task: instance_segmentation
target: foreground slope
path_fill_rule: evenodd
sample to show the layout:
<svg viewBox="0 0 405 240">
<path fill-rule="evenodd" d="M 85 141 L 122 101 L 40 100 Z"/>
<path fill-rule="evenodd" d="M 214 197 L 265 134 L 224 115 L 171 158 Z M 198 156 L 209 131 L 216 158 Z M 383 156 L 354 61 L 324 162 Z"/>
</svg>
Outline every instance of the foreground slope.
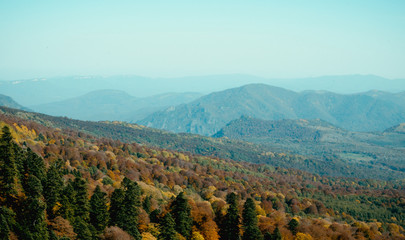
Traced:
<svg viewBox="0 0 405 240">
<path fill-rule="evenodd" d="M 238 118 L 243 115 L 269 120 L 294 119 L 321 119 L 348 130 L 363 131 L 382 131 L 389 127 L 405 121 L 405 104 L 403 100 L 404 93 L 399 93 L 392 96 L 388 93 L 377 94 L 363 93 L 344 95 L 322 91 L 307 91 L 298 93 L 284 89 L 262 84 L 251 84 L 245 86 L 214 93 L 202 97 L 188 104 L 181 105 L 154 113 L 138 123 L 151 127 L 169 130 L 176 132 L 187 132 L 205 135 L 211 135 L 217 132 L 230 121 Z"/>
<path fill-rule="evenodd" d="M 201 235 L 206 239 L 216 239 L 224 234 L 221 230 L 227 227 L 225 220 L 229 211 L 229 193 L 236 193 L 236 209 L 241 209 L 245 200 L 250 199 L 257 212 L 259 235 L 280 235 L 285 239 L 365 239 L 404 239 L 405 212 L 403 206 L 405 202 L 405 190 L 402 182 L 323 177 L 300 171 L 284 169 L 182 153 L 158 148 L 152 148 L 133 143 L 97 137 L 73 130 L 47 127 L 32 120 L 27 120 L 14 115 L 0 114 L 1 136 L 1 146 L 12 146 L 3 126 L 8 126 L 16 144 L 10 153 L 2 151 L 0 161 L 7 157 L 12 160 L 2 167 L 14 162 L 19 170 L 10 175 L 19 208 L 4 200 L 12 196 L 2 193 L 0 217 L 9 234 L 23 238 L 28 235 L 65 237 L 87 239 L 97 236 L 107 237 L 113 234 L 123 236 L 128 233 L 136 239 L 141 237 L 152 239 L 159 237 L 168 229 L 167 220 L 168 212 L 175 217 L 179 216 L 175 206 L 183 199 L 184 211 L 188 210 L 192 225 L 182 229 L 170 230 L 179 237 L 190 234 Z M 116 213 L 129 221 L 108 222 L 93 216 L 97 208 L 98 214 L 115 219 Z M 132 217 L 114 209 L 120 209 L 118 194 L 123 194 L 122 206 L 135 210 Z M 43 211 L 27 208 L 30 202 L 40 203 L 40 199 L 44 199 Z M 38 186 L 42 184 L 34 178 L 44 178 L 43 189 L 39 187 L 33 192 L 30 184 L 25 184 L 26 179 Z M 60 190 L 56 190 L 48 181 L 59 181 Z M 133 202 L 124 196 L 130 193 L 138 200 Z M 25 220 L 28 216 L 32 219 L 37 219 L 36 224 Z M 142 191 L 128 192 L 139 187 Z M 105 201 L 95 200 L 104 195 Z M 111 206 L 110 211 L 102 210 L 107 208 L 107 204 Z M 23 166 L 38 166 L 31 169 Z M 39 160 L 31 151 L 39 155 Z"/>
</svg>

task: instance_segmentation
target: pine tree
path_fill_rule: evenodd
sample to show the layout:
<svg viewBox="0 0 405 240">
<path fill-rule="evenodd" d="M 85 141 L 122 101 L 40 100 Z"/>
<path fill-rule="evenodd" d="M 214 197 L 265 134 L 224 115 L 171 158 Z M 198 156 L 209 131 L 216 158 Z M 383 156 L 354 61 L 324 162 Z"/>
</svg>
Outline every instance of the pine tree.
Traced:
<svg viewBox="0 0 405 240">
<path fill-rule="evenodd" d="M 70 221 L 71 222 L 73 222 L 74 218 L 74 208 L 75 196 L 75 192 L 73 188 L 73 182 L 69 180 L 65 187 L 63 189 L 60 198 L 60 202 L 61 206 L 57 214 Z"/>
<path fill-rule="evenodd" d="M 80 178 L 76 177 L 72 185 L 75 193 L 74 204 L 74 217 L 77 218 L 81 218 L 84 222 L 88 222 L 89 220 L 89 204 L 87 190 L 87 185 L 86 181 L 82 178 Z"/>
<path fill-rule="evenodd" d="M 25 209 L 22 211 L 23 215 L 18 216 L 19 221 L 17 222 L 24 223 L 23 226 L 29 232 L 33 239 L 43 239 L 45 240 L 49 238 L 47 227 L 45 215 L 46 204 L 43 200 L 42 193 L 42 186 L 40 181 L 35 175 L 30 175 L 28 178 L 28 182 L 25 190 L 27 197 L 24 204 Z"/>
<path fill-rule="evenodd" d="M 176 240 L 175 222 L 170 213 L 168 211 L 162 219 L 160 223 L 160 233 L 158 239 L 161 240 Z"/>
<path fill-rule="evenodd" d="M 240 222 L 240 218 L 238 208 L 237 196 L 235 193 L 231 193 L 227 195 L 227 199 L 226 199 L 229 206 L 227 213 L 225 216 L 221 225 L 220 233 L 221 239 L 226 240 L 240 240 L 240 230 L 239 226 Z"/>
<path fill-rule="evenodd" d="M 243 225 L 243 227 L 244 231 L 242 239 L 245 240 L 262 240 L 263 236 L 259 229 L 256 211 L 255 204 L 252 198 L 248 198 L 244 204 L 244 208 L 242 213 L 243 221 L 242 219 Z"/>
<path fill-rule="evenodd" d="M 9 239 L 9 235 L 10 229 L 7 222 L 5 217 L 1 214 L 0 215 L 0 240 L 7 240 Z"/>
<path fill-rule="evenodd" d="M 150 214 L 151 212 L 151 201 L 152 197 L 150 196 L 146 196 L 143 202 L 142 201 L 142 206 L 146 213 Z"/>
<path fill-rule="evenodd" d="M 111 196 L 110 203 L 109 216 L 110 214 L 110 224 L 108 225 L 115 226 L 113 225 L 120 226 L 125 224 L 124 218 L 123 220 L 122 218 L 122 213 L 124 209 L 123 203 L 125 196 L 125 192 L 121 189 L 115 189 Z"/>
<path fill-rule="evenodd" d="M 90 230 L 88 225 L 82 218 L 78 217 L 79 218 L 75 218 L 74 225 L 74 231 L 77 235 L 77 239 L 84 240 L 91 240 L 92 238 L 92 234 Z"/>
<path fill-rule="evenodd" d="M 4 206 L 0 206 L 0 240 L 6 239 L 7 240 L 9 239 L 9 232 L 12 231 L 16 224 L 15 219 L 15 215 L 14 211 Z"/>
<path fill-rule="evenodd" d="M 128 233 L 133 236 L 137 240 L 142 238 L 137 228 L 139 211 L 140 203 L 140 194 L 141 196 L 140 188 L 136 182 L 134 182 L 127 178 L 124 178 L 122 185 L 123 185 L 123 189 L 118 189 L 114 190 L 111 198 L 110 217 L 110 225 L 115 225 L 121 228 Z"/>
<path fill-rule="evenodd" d="M 62 191 L 63 191 L 63 183 L 62 178 L 56 165 L 51 165 L 47 172 L 45 181 L 44 182 L 44 195 L 47 205 L 47 210 L 48 216 L 49 218 L 53 218 L 55 217 L 58 206 L 56 206 L 59 201 L 59 205 L 60 204 Z"/>
<path fill-rule="evenodd" d="M 27 150 L 26 157 L 26 161 L 27 170 L 26 172 L 35 176 L 42 182 L 40 183 L 44 183 L 46 175 L 46 169 L 44 160 L 30 149 L 29 147 Z"/>
<path fill-rule="evenodd" d="M 188 239 L 191 236 L 192 226 L 191 208 L 188 203 L 187 199 L 185 197 L 183 192 L 181 192 L 176 198 L 173 202 L 171 207 L 171 211 L 176 224 L 175 226 L 175 230 L 186 238 Z"/>
<path fill-rule="evenodd" d="M 272 235 L 272 240 L 282 240 L 282 235 L 278 227 L 276 227 Z"/>
<path fill-rule="evenodd" d="M 125 190 L 125 196 L 122 203 L 124 208 L 123 214 L 123 218 L 125 222 L 125 225 L 119 227 L 126 231 L 131 235 L 137 240 L 141 240 L 141 236 L 139 232 L 137 227 L 138 223 L 138 219 L 140 203 L 140 197 L 141 193 L 140 188 L 137 183 L 132 181 L 125 177 L 123 181 Z"/>
<path fill-rule="evenodd" d="M 299 222 L 294 218 L 288 223 L 288 226 L 289 230 L 294 234 L 292 235 L 296 235 L 298 231 Z"/>
<path fill-rule="evenodd" d="M 90 222 L 94 227 L 98 233 L 101 233 L 105 228 L 106 227 L 109 220 L 107 205 L 106 193 L 102 192 L 99 186 L 97 186 L 90 200 Z"/>
<path fill-rule="evenodd" d="M 2 135 L 0 139 L 0 198 L 3 204 L 8 207 L 12 207 L 15 203 L 17 192 L 16 188 L 17 182 L 17 170 L 15 162 L 14 145 L 9 127 L 5 126 L 2 129 Z"/>
</svg>

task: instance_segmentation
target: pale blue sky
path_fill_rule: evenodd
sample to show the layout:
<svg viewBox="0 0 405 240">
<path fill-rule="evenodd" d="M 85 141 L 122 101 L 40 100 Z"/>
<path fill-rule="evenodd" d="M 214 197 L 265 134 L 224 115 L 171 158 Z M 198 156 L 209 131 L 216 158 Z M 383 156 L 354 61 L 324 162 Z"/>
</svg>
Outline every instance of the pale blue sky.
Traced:
<svg viewBox="0 0 405 240">
<path fill-rule="evenodd" d="M 7 80 L 27 78 L 72 75 L 100 75 L 133 74 L 155 77 L 169 77 L 197 75 L 240 73 L 272 78 L 288 78 L 343 74 L 374 74 L 390 78 L 405 78 L 405 1 L 378 0 L 300 1 L 267 1 L 263 0 L 237 1 L 105 1 L 101 0 L 89 1 L 24 1 L 0 0 L 0 79 Z"/>
</svg>

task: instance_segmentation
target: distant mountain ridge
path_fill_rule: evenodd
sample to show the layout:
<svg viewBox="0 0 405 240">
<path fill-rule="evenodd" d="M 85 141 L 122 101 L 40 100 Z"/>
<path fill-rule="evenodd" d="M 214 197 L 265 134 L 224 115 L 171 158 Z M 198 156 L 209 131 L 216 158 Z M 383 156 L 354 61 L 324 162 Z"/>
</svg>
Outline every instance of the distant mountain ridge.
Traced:
<svg viewBox="0 0 405 240">
<path fill-rule="evenodd" d="M 2 94 L 0 94 L 0 106 L 3 106 L 11 108 L 19 109 L 27 111 L 31 110 L 21 105 L 15 101 L 10 97 Z"/>
<path fill-rule="evenodd" d="M 296 92 L 263 84 L 251 84 L 210 94 L 202 97 L 188 104 L 181 105 L 162 111 L 157 112 L 138 122 L 139 123 L 150 127 L 164 129 L 176 132 L 187 132 L 208 135 L 214 134 L 229 122 L 244 115 L 267 120 L 296 119 L 321 119 L 343 128 L 354 131 L 382 131 L 389 127 L 405 121 L 405 101 L 402 101 L 405 92 L 393 94 L 382 92 L 373 95 L 369 92 L 345 95 L 322 91 L 312 91 Z"/>
<path fill-rule="evenodd" d="M 323 90 L 346 94 L 353 93 L 364 92 L 376 89 L 380 91 L 397 92 L 405 91 L 405 79 L 389 79 L 373 75 L 343 75 L 288 79 L 276 78 L 272 79 L 243 74 L 225 74 L 221 75 L 192 76 L 167 78 L 155 78 L 132 75 L 98 76 L 72 76 L 45 78 L 38 78 L 22 80 L 6 81 L 0 81 L 0 93 L 11 97 L 24 106 L 38 105 L 78 97 L 92 91 L 103 89 L 115 89 L 124 91 L 133 96 L 140 97 L 146 97 L 161 94 L 167 92 L 201 92 L 207 94 L 216 91 L 220 91 L 245 85 L 255 83 L 262 83 L 289 89 L 294 91 L 315 90 Z"/>
<path fill-rule="evenodd" d="M 201 96 L 199 93 L 167 93 L 155 96 L 144 98 L 139 98 L 129 95 L 126 91 L 108 89 L 90 92 L 81 96 L 61 101 L 38 105 L 32 106 L 35 111 L 55 116 L 65 116 L 76 119 L 96 121 L 105 120 L 112 120 L 132 122 L 143 118 L 154 112 L 168 107 L 172 105 L 176 105 L 189 102 Z"/>
</svg>

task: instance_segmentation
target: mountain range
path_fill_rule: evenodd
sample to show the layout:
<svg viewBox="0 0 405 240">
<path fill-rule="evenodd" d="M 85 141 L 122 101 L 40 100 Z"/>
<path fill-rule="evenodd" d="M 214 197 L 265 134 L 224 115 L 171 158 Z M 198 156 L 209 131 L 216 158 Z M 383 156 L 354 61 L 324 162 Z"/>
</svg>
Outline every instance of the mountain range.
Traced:
<svg viewBox="0 0 405 240">
<path fill-rule="evenodd" d="M 29 109 L 21 105 L 15 101 L 10 97 L 2 94 L 0 94 L 0 106 L 4 106 L 6 107 L 18 109 L 25 110 L 29 110 Z"/>
<path fill-rule="evenodd" d="M 112 120 L 132 122 L 142 119 L 156 111 L 161 110 L 173 105 L 177 105 L 183 103 L 187 103 L 200 97 L 203 94 L 197 93 L 167 93 L 145 98 L 137 98 L 128 94 L 126 91 L 106 89 L 94 91 L 81 96 L 60 101 L 37 105 L 31 106 L 32 109 L 39 112 L 55 116 L 65 116 L 76 119 L 97 121 L 104 120 Z"/>
<path fill-rule="evenodd" d="M 124 91 L 133 96 L 138 97 L 147 97 L 162 94 L 168 92 L 198 92 L 206 94 L 216 91 L 220 91 L 245 85 L 255 83 L 262 83 L 280 87 L 295 91 L 316 90 L 330 91 L 342 94 L 347 94 L 370 91 L 376 89 L 380 91 L 397 92 L 405 91 L 405 79 L 390 79 L 372 75 L 348 75 L 326 76 L 306 78 L 285 79 L 275 78 L 266 78 L 249 75 L 237 74 L 229 74 L 225 75 L 215 75 L 167 78 L 155 78 L 132 75 L 100 76 L 73 76 L 42 78 L 8 81 L 0 81 L 0 94 L 4 94 L 11 97 L 22 105 L 29 107 L 42 104 L 61 101 L 72 98 L 78 97 L 93 91 L 108 89 Z"/>
<path fill-rule="evenodd" d="M 190 103 L 168 108 L 152 114 L 138 123 L 151 127 L 169 130 L 175 132 L 187 132 L 208 135 L 214 134 L 229 122 L 244 115 L 267 120 L 296 119 L 321 119 L 343 128 L 353 131 L 380 131 L 405 121 L 405 92 L 397 93 L 391 93 L 379 91 L 372 91 L 361 93 L 344 95 L 325 91 L 312 91 L 296 92 L 263 84 L 250 84 L 244 86 L 213 93 L 204 96 Z"/>
</svg>

